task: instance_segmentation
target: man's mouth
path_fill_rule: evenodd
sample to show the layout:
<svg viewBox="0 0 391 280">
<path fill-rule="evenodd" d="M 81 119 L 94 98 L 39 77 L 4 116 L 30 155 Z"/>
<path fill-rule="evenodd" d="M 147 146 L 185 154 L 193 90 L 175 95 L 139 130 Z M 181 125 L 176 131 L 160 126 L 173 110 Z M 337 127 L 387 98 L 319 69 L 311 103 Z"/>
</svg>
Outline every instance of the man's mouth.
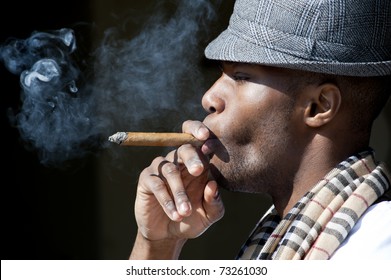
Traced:
<svg viewBox="0 0 391 280">
<path fill-rule="evenodd" d="M 227 162 L 229 161 L 229 157 L 227 149 L 225 147 L 221 141 L 217 138 L 210 138 L 205 141 L 201 147 L 201 151 L 211 159 L 214 156 L 218 157 L 221 161 Z"/>
</svg>

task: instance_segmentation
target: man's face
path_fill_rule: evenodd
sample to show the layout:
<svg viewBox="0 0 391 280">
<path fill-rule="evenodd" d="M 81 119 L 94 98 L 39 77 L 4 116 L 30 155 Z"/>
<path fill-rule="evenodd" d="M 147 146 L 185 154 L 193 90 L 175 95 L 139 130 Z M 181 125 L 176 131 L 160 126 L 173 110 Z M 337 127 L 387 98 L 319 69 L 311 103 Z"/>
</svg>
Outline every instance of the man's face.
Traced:
<svg viewBox="0 0 391 280">
<path fill-rule="evenodd" d="M 217 139 L 209 139 L 201 149 L 211 155 L 211 173 L 220 186 L 234 191 L 257 192 L 271 192 L 274 187 L 283 185 L 292 178 L 295 167 L 294 160 L 299 151 L 295 150 L 295 139 L 294 134 L 297 130 L 295 123 L 295 116 L 294 97 L 286 92 L 291 80 L 290 71 L 275 68 L 249 64 L 235 63 L 222 63 L 223 74 L 205 94 L 202 101 L 203 106 L 210 114 L 205 118 L 204 123 L 215 135 Z"/>
</svg>

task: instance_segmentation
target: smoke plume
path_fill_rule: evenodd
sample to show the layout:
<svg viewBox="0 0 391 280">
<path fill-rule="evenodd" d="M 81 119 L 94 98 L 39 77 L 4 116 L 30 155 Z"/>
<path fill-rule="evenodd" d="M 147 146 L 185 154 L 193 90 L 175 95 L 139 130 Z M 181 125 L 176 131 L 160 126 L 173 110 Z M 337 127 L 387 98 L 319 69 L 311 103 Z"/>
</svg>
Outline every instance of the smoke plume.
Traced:
<svg viewBox="0 0 391 280">
<path fill-rule="evenodd" d="M 178 122 L 172 125 L 175 129 L 194 109 L 194 104 L 198 105 L 203 89 L 203 76 L 199 68 L 202 55 L 202 39 L 207 35 L 208 25 L 214 17 L 214 6 L 206 0 L 179 1 L 174 14 L 167 14 L 163 5 L 157 7 L 156 11 L 139 33 L 131 38 L 124 37 L 117 27 L 106 31 L 103 39 L 88 58 L 92 61 L 87 64 L 89 68 L 81 70 L 80 62 L 76 58 L 77 46 L 75 31 L 69 28 L 46 31 L 34 31 L 28 39 L 12 39 L 0 47 L 0 57 L 6 68 L 12 73 L 20 76 L 21 96 L 21 107 L 10 116 L 11 123 L 17 127 L 26 145 L 36 150 L 43 165 L 57 165 L 69 160 L 82 157 L 91 152 L 108 147 L 108 136 L 118 131 L 135 131 L 147 127 L 151 130 L 158 130 L 164 117 L 179 115 Z"/>
</svg>

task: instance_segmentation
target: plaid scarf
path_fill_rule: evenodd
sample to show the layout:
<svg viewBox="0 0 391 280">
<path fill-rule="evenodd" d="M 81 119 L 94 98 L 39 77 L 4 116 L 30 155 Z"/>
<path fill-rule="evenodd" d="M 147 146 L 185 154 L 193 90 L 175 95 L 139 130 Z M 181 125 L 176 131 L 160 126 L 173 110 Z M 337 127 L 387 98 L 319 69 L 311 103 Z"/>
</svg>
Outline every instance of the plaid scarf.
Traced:
<svg viewBox="0 0 391 280">
<path fill-rule="evenodd" d="M 285 217 L 281 220 L 273 205 L 262 218 L 239 253 L 236 259 L 329 259 L 344 240 L 364 212 L 390 188 L 390 176 L 385 164 L 375 162 L 373 150 L 369 150 L 353 156 L 342 162 L 332 170 L 307 193 L 295 205 Z"/>
</svg>

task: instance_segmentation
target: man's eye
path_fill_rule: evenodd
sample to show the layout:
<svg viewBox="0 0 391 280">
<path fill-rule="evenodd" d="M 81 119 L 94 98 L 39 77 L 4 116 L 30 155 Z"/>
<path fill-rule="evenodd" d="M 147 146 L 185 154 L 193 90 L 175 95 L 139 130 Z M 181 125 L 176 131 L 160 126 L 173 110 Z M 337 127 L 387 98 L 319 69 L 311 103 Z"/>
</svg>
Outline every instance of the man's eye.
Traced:
<svg viewBox="0 0 391 280">
<path fill-rule="evenodd" d="M 242 82 L 247 81 L 250 79 L 248 76 L 240 74 L 235 74 L 237 75 L 233 75 L 233 79 L 238 82 Z"/>
</svg>

